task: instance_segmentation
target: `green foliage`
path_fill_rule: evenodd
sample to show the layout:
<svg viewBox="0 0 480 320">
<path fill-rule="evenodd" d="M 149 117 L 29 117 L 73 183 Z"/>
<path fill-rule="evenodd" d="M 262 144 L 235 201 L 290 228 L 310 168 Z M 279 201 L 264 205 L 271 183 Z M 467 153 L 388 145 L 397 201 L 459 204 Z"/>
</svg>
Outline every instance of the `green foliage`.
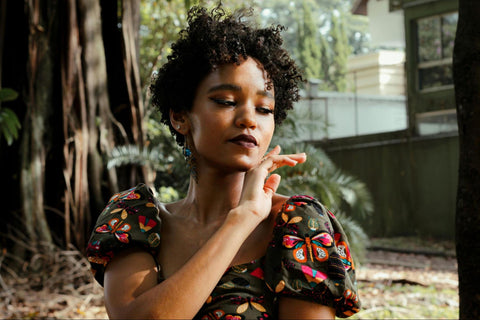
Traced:
<svg viewBox="0 0 480 320">
<path fill-rule="evenodd" d="M 16 99 L 18 97 L 18 93 L 14 90 L 9 88 L 1 88 L 0 91 L 0 102 L 12 101 Z"/>
<path fill-rule="evenodd" d="M 328 91 L 346 91 L 346 65 L 348 57 L 351 53 L 360 53 L 369 51 L 368 42 L 369 38 L 367 33 L 368 21 L 366 17 L 354 15 L 350 12 L 352 0 L 304 0 L 300 1 L 278 0 L 265 0 L 258 3 L 261 9 L 264 25 L 280 23 L 288 28 L 284 35 L 286 49 L 292 54 L 304 71 L 307 79 L 314 78 L 322 80 L 319 90 Z"/>
<path fill-rule="evenodd" d="M 151 76 L 166 60 L 171 51 L 170 46 L 178 37 L 179 31 L 186 27 L 186 16 L 189 9 L 194 5 L 201 5 L 211 8 L 219 4 L 220 0 L 141 0 L 140 10 L 141 14 L 140 37 L 140 74 L 143 87 L 148 86 L 150 81 Z M 235 8 L 253 6 L 253 0 L 246 1 L 230 0 L 223 0 L 224 7 L 230 10 L 234 10 Z"/>
<path fill-rule="evenodd" d="M 332 15 L 331 21 L 332 25 L 330 32 L 333 44 L 333 51 L 335 54 L 333 55 L 332 64 L 334 67 L 333 74 L 333 78 L 331 84 L 335 91 L 342 92 L 346 91 L 346 87 L 347 61 L 349 56 L 351 52 L 351 48 L 348 44 L 348 40 L 344 23 L 343 17 L 337 17 L 336 15 Z"/>
<path fill-rule="evenodd" d="M 129 165 L 145 166 L 152 175 L 149 183 L 153 183 L 159 190 L 159 197 L 162 199 L 176 199 L 185 195 L 188 187 L 189 175 L 182 152 L 171 135 L 168 128 L 161 123 L 159 113 L 151 109 L 146 120 L 145 118 L 147 135 L 147 147 L 142 149 L 135 145 L 127 145 L 115 147 L 108 159 L 108 168 Z"/>
<path fill-rule="evenodd" d="M 162 171 L 166 169 L 171 161 L 167 158 L 165 158 L 159 147 L 155 147 L 151 149 L 141 149 L 136 145 L 125 145 L 121 146 L 118 146 L 113 149 L 110 157 L 108 161 L 107 168 L 119 167 L 125 165 L 132 164 L 142 166 L 147 166 L 155 171 Z"/>
<path fill-rule="evenodd" d="M 118 146 L 113 149 L 108 161 L 108 168 L 129 165 L 146 166 L 153 176 L 150 182 L 154 184 L 156 188 L 159 188 L 159 199 L 167 201 L 173 201 L 185 195 L 188 187 L 189 175 L 182 153 L 175 143 L 171 136 L 166 137 L 166 132 L 162 132 L 161 137 L 170 139 L 172 143 L 159 143 L 150 148 L 146 148 L 142 149 L 135 145 L 130 145 Z"/>
<path fill-rule="evenodd" d="M 295 1 L 286 0 L 263 0 L 261 1 L 256 1 L 256 8 L 261 17 L 261 23 L 263 26 L 276 25 L 280 24 L 288 28 L 282 33 L 284 41 L 284 47 L 298 60 L 297 47 L 298 49 L 298 41 L 297 22 L 300 18 L 298 14 L 302 11 L 297 10 Z"/>
<path fill-rule="evenodd" d="M 0 107 L 0 135 L 3 135 L 9 146 L 18 138 L 18 133 L 21 126 L 17 116 L 12 110 L 8 108 Z M 18 96 L 17 92 L 11 89 L 7 88 L 2 88 L 0 91 L 0 104 L 3 102 L 15 100 Z"/>
<path fill-rule="evenodd" d="M 185 161 L 179 150 L 173 153 L 166 153 L 162 147 L 157 145 L 151 148 L 146 148 L 142 149 L 135 145 L 125 145 L 115 147 L 108 159 L 108 168 L 117 167 L 128 165 L 146 166 L 153 175 L 151 183 L 160 189 L 161 198 L 176 199 L 186 194 L 187 184 L 189 180 L 189 173 L 186 169 Z"/>
<path fill-rule="evenodd" d="M 178 36 L 178 32 L 185 26 L 186 12 L 186 2 L 178 0 L 160 0 L 142 0 L 140 7 L 141 16 L 140 37 L 140 54 L 139 58 L 140 66 L 140 74 L 143 86 L 148 86 L 151 75 L 158 67 L 166 61 L 166 58 L 170 52 L 170 45 Z"/>
<path fill-rule="evenodd" d="M 331 82 L 331 77 L 330 73 L 332 56 L 334 56 L 333 51 L 328 42 L 326 37 L 319 37 L 319 45 L 321 53 L 320 70 L 320 74 L 318 79 L 322 79 L 322 83 L 320 83 L 319 88 L 324 91 L 330 91 L 329 84 Z"/>
<path fill-rule="evenodd" d="M 318 31 L 312 16 L 313 6 L 312 1 L 304 1 L 302 3 L 302 16 L 298 21 L 298 56 L 300 65 L 303 66 L 304 72 L 307 79 L 312 79 L 319 78 L 321 67 L 321 58 L 322 52 L 318 40 Z"/>
<path fill-rule="evenodd" d="M 164 203 L 168 203 L 176 201 L 180 199 L 181 198 L 179 192 L 172 187 L 168 186 L 162 186 L 157 190 L 158 195 L 157 197 L 160 202 Z"/>
</svg>

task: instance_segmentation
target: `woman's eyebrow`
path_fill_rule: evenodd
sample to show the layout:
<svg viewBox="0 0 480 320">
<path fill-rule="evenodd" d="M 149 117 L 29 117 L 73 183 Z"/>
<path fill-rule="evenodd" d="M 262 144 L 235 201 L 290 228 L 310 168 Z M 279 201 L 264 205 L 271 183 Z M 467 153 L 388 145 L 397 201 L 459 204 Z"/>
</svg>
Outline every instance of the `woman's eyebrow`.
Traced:
<svg viewBox="0 0 480 320">
<path fill-rule="evenodd" d="M 234 84 L 225 83 L 223 84 L 216 85 L 208 89 L 207 93 L 209 93 L 217 91 L 229 91 L 240 92 L 242 91 L 242 87 Z M 260 95 L 269 98 L 274 99 L 274 96 L 270 91 L 258 90 L 256 95 Z"/>
<path fill-rule="evenodd" d="M 211 93 L 211 92 L 228 90 L 229 91 L 242 91 L 242 89 L 240 86 L 232 84 L 220 84 L 210 88 L 207 92 L 207 93 Z"/>
<path fill-rule="evenodd" d="M 272 99 L 274 99 L 274 95 L 269 91 L 267 91 L 259 90 L 258 92 L 257 90 L 257 95 L 259 95 Z"/>
</svg>

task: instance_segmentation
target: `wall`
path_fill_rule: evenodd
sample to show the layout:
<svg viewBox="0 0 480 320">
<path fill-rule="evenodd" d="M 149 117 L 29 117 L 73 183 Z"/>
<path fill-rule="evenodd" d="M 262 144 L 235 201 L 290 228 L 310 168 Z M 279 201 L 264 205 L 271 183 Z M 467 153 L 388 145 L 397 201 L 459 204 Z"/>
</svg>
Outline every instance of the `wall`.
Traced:
<svg viewBox="0 0 480 320">
<path fill-rule="evenodd" d="M 375 212 L 369 219 L 361 220 L 362 224 L 370 236 L 396 236 L 419 235 L 441 239 L 454 240 L 454 226 L 458 160 L 458 136 L 454 134 L 448 134 L 420 137 L 409 139 L 406 135 L 406 130 L 394 133 L 366 136 L 326 142 L 320 144 L 338 166 L 365 182 L 372 194 L 375 205 Z"/>
<path fill-rule="evenodd" d="M 368 1 L 367 8 L 367 12 L 369 19 L 369 29 L 371 36 L 371 45 L 374 47 L 401 48 L 405 48 L 405 35 L 403 10 L 389 12 L 389 0 L 375 0 L 373 1 Z"/>
<path fill-rule="evenodd" d="M 327 138 L 331 139 L 377 133 L 402 130 L 407 128 L 407 119 L 406 100 L 404 96 L 385 96 L 330 92 L 320 92 L 315 94 L 316 97 L 311 99 L 301 99 L 295 106 L 293 113 L 299 127 L 304 129 L 300 134 L 300 139 L 309 141 L 320 140 Z"/>
<path fill-rule="evenodd" d="M 405 75 L 404 71 L 405 55 L 403 51 L 382 50 L 378 51 L 359 55 L 350 56 L 347 63 L 347 91 L 351 92 L 355 92 L 359 94 L 382 95 L 405 95 Z"/>
</svg>

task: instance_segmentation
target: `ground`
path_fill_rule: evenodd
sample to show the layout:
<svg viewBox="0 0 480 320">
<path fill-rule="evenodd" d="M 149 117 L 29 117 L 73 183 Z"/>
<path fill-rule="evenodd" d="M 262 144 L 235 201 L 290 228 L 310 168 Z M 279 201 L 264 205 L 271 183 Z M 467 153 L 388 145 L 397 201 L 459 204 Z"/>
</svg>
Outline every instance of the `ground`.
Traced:
<svg viewBox="0 0 480 320">
<path fill-rule="evenodd" d="M 371 248 L 367 253 L 366 262 L 358 268 L 358 283 L 362 304 L 362 311 L 353 318 L 358 319 L 457 319 L 459 306 L 457 264 L 453 248 L 453 243 L 430 240 L 421 240 L 413 238 L 397 238 L 393 239 L 372 239 L 376 246 Z"/>
<path fill-rule="evenodd" d="M 458 319 L 458 282 L 453 244 L 448 242 L 429 241 L 412 238 L 396 238 L 394 239 L 372 239 L 375 245 L 368 250 L 365 261 L 357 267 L 359 293 L 363 306 L 361 311 L 352 319 Z M 50 267 L 42 269 L 42 272 L 31 273 L 27 276 L 22 277 L 15 273 L 0 259 L 1 270 L 0 285 L 2 289 L 0 296 L 0 319 L 23 318 L 31 319 L 54 318 L 77 318 L 91 319 L 107 318 L 103 304 L 103 295 L 101 287 L 92 280 L 86 260 L 75 250 L 65 251 L 49 248 L 48 254 L 40 252 L 25 268 L 33 268 L 45 261 Z"/>
</svg>

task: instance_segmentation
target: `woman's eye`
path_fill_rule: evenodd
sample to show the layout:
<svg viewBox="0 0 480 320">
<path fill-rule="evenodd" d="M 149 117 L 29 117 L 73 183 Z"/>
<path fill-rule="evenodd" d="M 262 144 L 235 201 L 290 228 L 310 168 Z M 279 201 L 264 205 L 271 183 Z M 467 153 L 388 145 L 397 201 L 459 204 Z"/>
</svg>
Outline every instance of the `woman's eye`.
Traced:
<svg viewBox="0 0 480 320">
<path fill-rule="evenodd" d="M 267 107 L 257 107 L 257 111 L 264 114 L 272 114 L 274 111 L 271 109 Z"/>
<path fill-rule="evenodd" d="M 213 98 L 211 100 L 218 104 L 228 106 L 236 106 L 236 102 L 232 100 L 223 99 L 219 99 Z"/>
</svg>

